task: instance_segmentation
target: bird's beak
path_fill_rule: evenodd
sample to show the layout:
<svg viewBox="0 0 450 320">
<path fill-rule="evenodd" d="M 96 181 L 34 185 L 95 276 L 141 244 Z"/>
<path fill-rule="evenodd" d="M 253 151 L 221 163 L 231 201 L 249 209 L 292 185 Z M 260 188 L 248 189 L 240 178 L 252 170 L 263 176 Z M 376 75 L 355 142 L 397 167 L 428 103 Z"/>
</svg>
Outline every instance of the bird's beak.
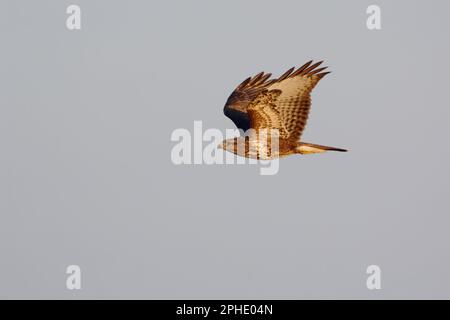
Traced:
<svg viewBox="0 0 450 320">
<path fill-rule="evenodd" d="M 225 149 L 224 143 L 223 142 L 221 143 L 217 146 L 219 149 Z"/>
</svg>

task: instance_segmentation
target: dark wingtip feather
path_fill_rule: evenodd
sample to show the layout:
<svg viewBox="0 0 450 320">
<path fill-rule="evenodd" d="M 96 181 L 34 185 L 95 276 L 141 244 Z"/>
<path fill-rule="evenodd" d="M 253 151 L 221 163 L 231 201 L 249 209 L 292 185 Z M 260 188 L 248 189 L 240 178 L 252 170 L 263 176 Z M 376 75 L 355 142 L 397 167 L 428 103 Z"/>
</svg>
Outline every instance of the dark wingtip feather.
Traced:
<svg viewBox="0 0 450 320">
<path fill-rule="evenodd" d="M 238 89 L 239 89 L 245 86 L 251 81 L 251 77 L 249 77 L 245 79 L 237 88 Z"/>
<path fill-rule="evenodd" d="M 266 80 L 270 78 L 272 74 L 270 73 L 268 73 L 263 76 L 261 78 L 257 83 L 254 84 L 256 85 L 260 85 L 264 84 Z"/>
<path fill-rule="evenodd" d="M 333 73 L 330 71 L 326 71 L 328 72 L 324 72 L 316 74 L 316 76 L 320 76 L 320 78 L 322 78 L 328 74 Z"/>
<path fill-rule="evenodd" d="M 293 67 L 291 68 L 281 75 L 277 80 L 277 81 L 281 81 L 285 79 L 291 75 L 291 74 L 295 69 L 295 67 Z"/>
<path fill-rule="evenodd" d="M 312 65 L 307 68 L 306 68 L 300 73 L 298 74 L 301 75 L 306 75 L 308 74 L 324 62 L 322 61 L 320 61 Z"/>
<path fill-rule="evenodd" d="M 259 73 L 252 78 L 249 84 L 250 85 L 254 85 L 259 82 L 259 81 L 264 75 L 264 71 L 263 71 Z"/>
<path fill-rule="evenodd" d="M 327 66 L 325 67 L 319 68 L 311 71 L 310 73 L 309 71 L 309 75 L 312 75 L 317 74 L 324 70 L 328 68 Z"/>
<path fill-rule="evenodd" d="M 291 76 L 292 77 L 296 76 L 303 72 L 304 70 L 310 66 L 313 61 L 314 60 L 311 60 L 309 61 L 297 69 Z"/>
</svg>

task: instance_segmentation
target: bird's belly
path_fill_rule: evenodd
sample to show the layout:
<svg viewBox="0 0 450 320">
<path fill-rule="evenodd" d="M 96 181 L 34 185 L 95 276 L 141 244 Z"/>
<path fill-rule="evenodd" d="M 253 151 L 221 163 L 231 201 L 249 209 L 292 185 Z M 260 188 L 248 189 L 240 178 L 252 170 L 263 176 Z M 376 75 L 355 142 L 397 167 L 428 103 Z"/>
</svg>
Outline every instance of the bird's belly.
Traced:
<svg viewBox="0 0 450 320">
<path fill-rule="evenodd" d="M 270 144 L 263 142 L 259 140 L 251 140 L 246 147 L 245 154 L 246 157 L 250 158 L 268 160 L 274 159 L 286 156 L 295 153 L 284 143 L 280 142 L 278 146 L 271 146 Z"/>
</svg>

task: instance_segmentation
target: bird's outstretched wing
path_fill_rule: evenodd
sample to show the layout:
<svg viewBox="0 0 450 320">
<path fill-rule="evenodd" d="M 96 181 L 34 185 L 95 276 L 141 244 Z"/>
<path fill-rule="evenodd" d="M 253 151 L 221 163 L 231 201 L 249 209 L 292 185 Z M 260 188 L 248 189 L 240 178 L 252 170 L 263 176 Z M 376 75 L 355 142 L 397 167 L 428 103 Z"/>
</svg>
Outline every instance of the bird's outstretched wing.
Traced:
<svg viewBox="0 0 450 320">
<path fill-rule="evenodd" d="M 312 64 L 312 60 L 296 70 L 290 69 L 272 84 L 268 86 L 267 90 L 281 90 L 282 92 L 276 101 L 276 107 L 280 113 L 280 116 L 286 129 L 289 133 L 289 139 L 297 141 L 300 137 L 306 125 L 310 109 L 311 103 L 310 93 L 320 79 L 330 72 L 323 72 L 327 67 L 317 68 L 323 61 Z"/>
<path fill-rule="evenodd" d="M 276 99 L 282 94 L 282 90 L 264 90 L 251 102 L 249 104 L 247 108 L 247 112 L 249 116 L 251 128 L 255 130 L 257 134 L 262 129 L 267 130 L 266 133 L 270 135 L 270 131 L 274 129 L 278 130 L 277 134 L 281 138 L 287 139 L 289 137 L 289 133 L 286 129 L 279 111 L 276 106 Z"/>
<path fill-rule="evenodd" d="M 233 121 L 236 126 L 246 132 L 250 127 L 250 120 L 247 112 L 247 108 L 250 102 L 254 100 L 268 85 L 273 84 L 276 80 L 274 79 L 268 80 L 272 75 L 269 73 L 262 72 L 245 80 L 232 92 L 227 101 L 224 108 L 224 114 Z"/>
<path fill-rule="evenodd" d="M 311 104 L 310 93 L 319 80 L 330 72 L 323 72 L 327 67 L 317 68 L 323 61 L 312 64 L 312 60 L 297 69 L 292 68 L 287 71 L 277 79 L 269 80 L 270 74 L 261 73 L 254 77 L 246 79 L 232 94 L 228 100 L 224 110 L 225 115 L 232 119 L 237 126 L 245 131 L 251 126 L 248 111 L 249 103 L 266 90 L 271 91 L 282 91 L 273 102 L 272 109 L 277 110 L 279 118 L 290 139 L 295 140 L 299 139 L 306 125 L 307 120 Z"/>
</svg>

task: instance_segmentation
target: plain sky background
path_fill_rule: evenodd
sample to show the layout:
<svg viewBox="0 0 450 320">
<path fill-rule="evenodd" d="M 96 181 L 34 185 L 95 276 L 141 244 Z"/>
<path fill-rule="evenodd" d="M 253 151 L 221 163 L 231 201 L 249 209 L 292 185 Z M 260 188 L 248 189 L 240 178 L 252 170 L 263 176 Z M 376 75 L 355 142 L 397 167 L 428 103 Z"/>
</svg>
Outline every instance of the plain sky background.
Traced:
<svg viewBox="0 0 450 320">
<path fill-rule="evenodd" d="M 27 1 L 0 2 L 0 298 L 212 298 L 280 298 L 299 299 L 322 298 L 450 298 L 450 181 L 449 177 L 450 95 L 448 75 L 450 71 L 449 1 L 209 1 L 205 0 L 175 1 Z M 322 80 L 314 90 L 312 109 L 304 141 L 348 148 L 351 152 L 282 158 L 277 176 L 260 176 L 258 166 L 174 166 L 170 160 L 171 134 L 175 128 L 192 129 L 194 120 L 202 120 L 205 128 L 233 128 L 232 122 L 221 113 L 227 96 L 244 78 L 263 70 L 278 75 L 311 59 L 324 60 L 333 72 Z M 82 270 L 82 291 L 68 291 L 65 286 L 67 265 L 78 264 Z M 66 27 L 66 7 L 72 3 L 82 7 L 82 31 L 69 31 Z M 366 7 L 374 3 L 382 8 L 382 31 L 369 31 L 366 27 Z M 382 269 L 382 290 L 370 292 L 366 287 L 366 268 L 373 263 Z"/>
</svg>

